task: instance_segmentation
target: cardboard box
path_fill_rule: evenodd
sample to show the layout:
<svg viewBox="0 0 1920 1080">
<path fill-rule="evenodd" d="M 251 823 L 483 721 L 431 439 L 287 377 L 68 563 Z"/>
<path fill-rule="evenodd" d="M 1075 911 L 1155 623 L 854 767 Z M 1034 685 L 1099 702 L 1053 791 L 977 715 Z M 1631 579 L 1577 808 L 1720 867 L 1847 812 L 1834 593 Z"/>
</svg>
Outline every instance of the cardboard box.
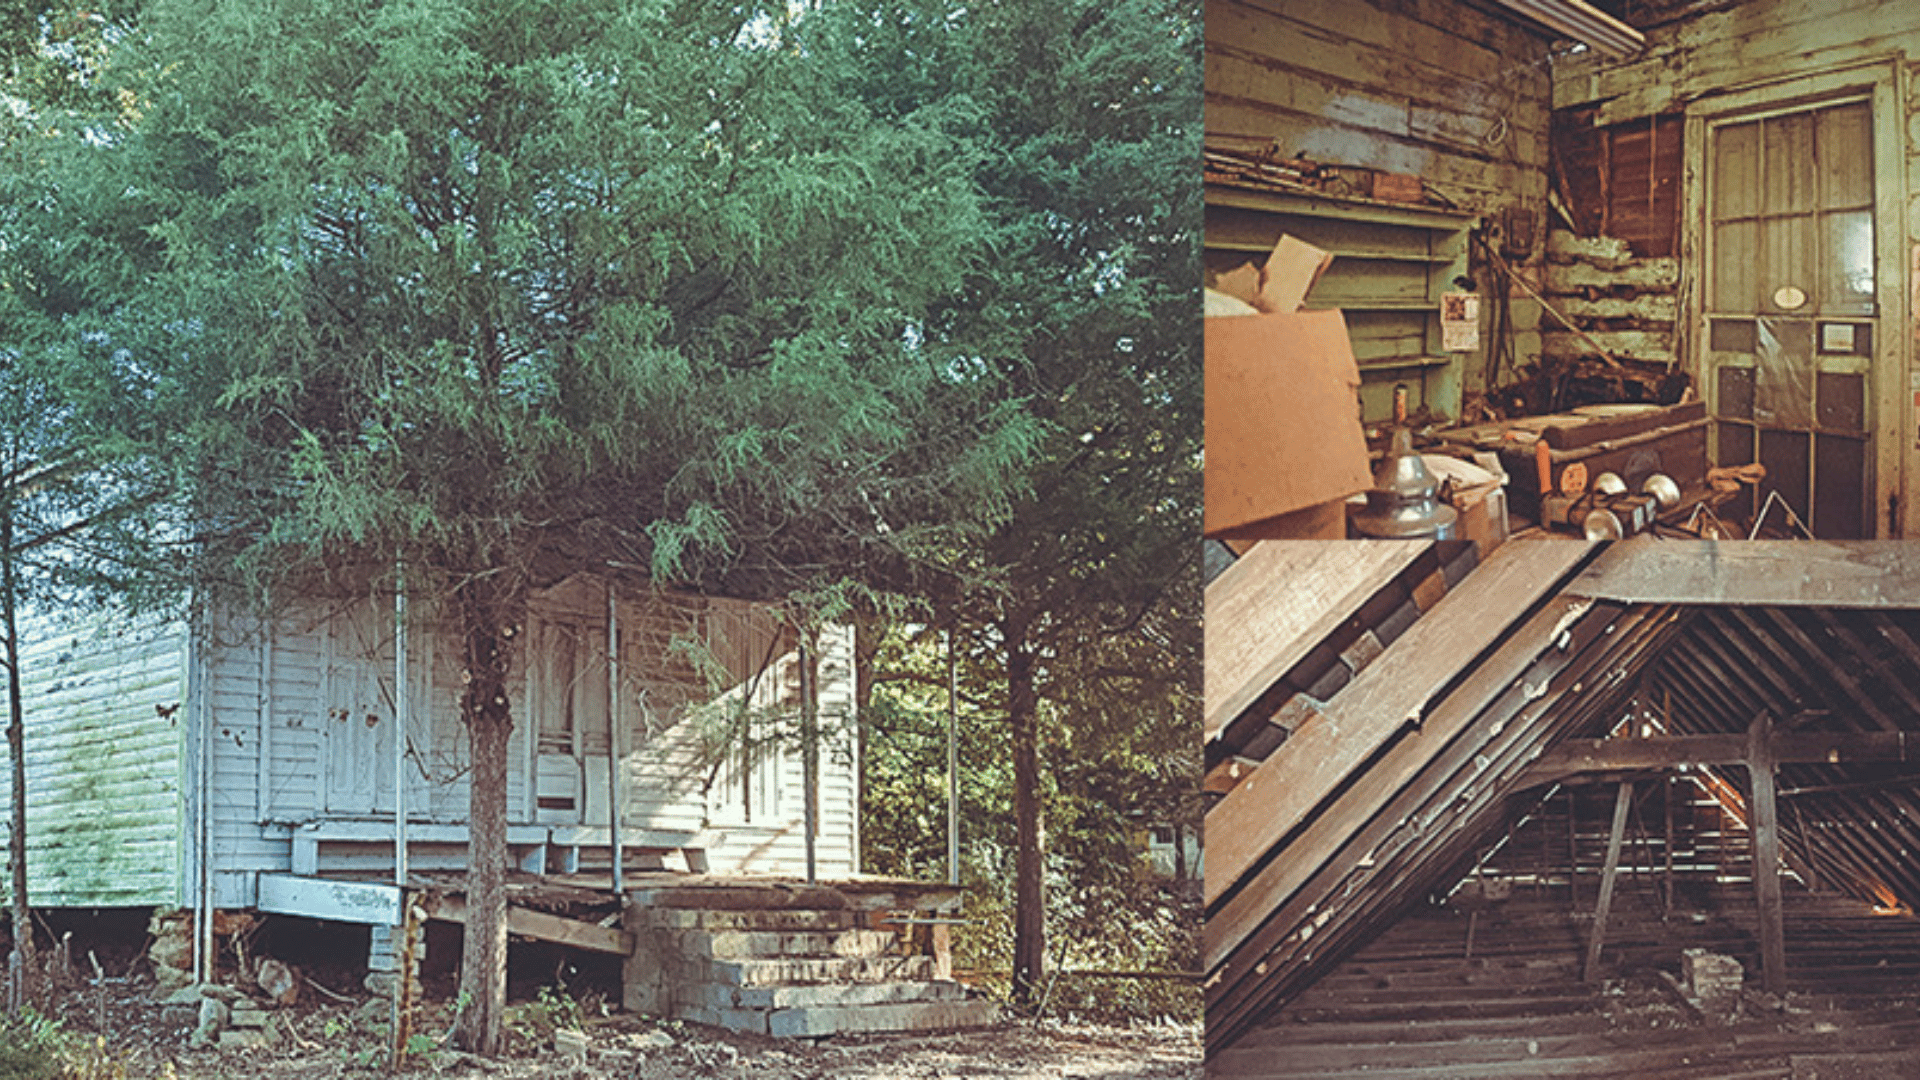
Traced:
<svg viewBox="0 0 1920 1080">
<path fill-rule="evenodd" d="M 1221 317 L 1205 319 L 1205 405 L 1204 530 L 1207 535 L 1250 536 L 1249 529 L 1289 514 L 1340 500 L 1371 486 L 1372 480 L 1358 408 L 1359 373 L 1342 314 L 1338 310 Z M 1318 527 L 1327 524 L 1327 514 L 1308 515 Z"/>
</svg>

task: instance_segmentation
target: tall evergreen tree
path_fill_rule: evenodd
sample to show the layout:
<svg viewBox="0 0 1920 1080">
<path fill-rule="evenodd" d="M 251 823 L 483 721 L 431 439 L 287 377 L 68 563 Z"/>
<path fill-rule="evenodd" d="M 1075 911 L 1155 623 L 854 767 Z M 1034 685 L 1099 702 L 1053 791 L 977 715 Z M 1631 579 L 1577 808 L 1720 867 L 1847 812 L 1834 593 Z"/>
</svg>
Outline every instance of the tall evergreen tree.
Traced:
<svg viewBox="0 0 1920 1080">
<path fill-rule="evenodd" d="M 36 0 L 16 0 L 0 10 L 0 153 L 0 666 L 5 673 L 10 794 L 7 888 L 14 945 L 9 961 L 9 1007 L 37 1002 L 38 982 L 28 883 L 26 728 L 22 683 L 22 628 L 29 610 L 115 583 L 152 582 L 150 548 L 133 553 L 154 536 L 153 490 L 115 428 L 139 409 L 98 382 L 75 377 L 52 332 L 68 311 L 30 266 L 50 267 L 46 243 L 59 240 L 39 227 L 38 182 L 50 175 L 49 144 L 62 130 L 82 131 L 95 122 L 110 122 L 116 105 L 99 78 L 112 41 L 127 28 L 115 19 L 127 6 L 114 3 L 84 9 Z"/>
<path fill-rule="evenodd" d="M 411 588 L 441 594 L 459 621 L 471 773 L 469 900 L 458 1038 L 470 1050 L 497 1051 L 504 994 L 508 681 L 528 591 L 582 567 L 641 566 L 653 580 L 766 598 L 870 585 L 911 587 L 930 555 L 960 546 L 1007 508 L 1036 431 L 996 370 L 959 364 L 928 346 L 925 310 L 983 262 L 984 223 L 973 181 L 979 112 L 951 99 L 896 113 L 874 110 L 793 39 L 787 5 L 631 4 L 614 0 L 162 0 L 149 12 L 138 121 L 115 133 L 90 132 L 47 202 L 80 230 L 91 202 L 111 192 L 131 242 L 72 265 L 74 293 L 115 310 L 111 355 L 147 375 L 178 417 L 163 446 L 190 493 L 207 581 L 240 577 L 282 591 L 304 576 L 408 567 Z"/>
<path fill-rule="evenodd" d="M 992 642 L 1002 658 L 1017 841 L 1014 997 L 1028 1004 L 1041 984 L 1046 955 L 1042 789 L 1043 696 L 1055 688 L 1059 715 L 1079 714 L 1083 728 L 1100 715 L 1082 681 L 1049 676 L 1094 637 L 1134 634 L 1155 623 L 1167 644 L 1164 682 L 1191 677 L 1198 668 L 1197 571 L 1192 558 L 1199 527 L 1200 360 L 1199 303 L 1200 11 L 1190 0 L 1071 0 L 1063 4 L 961 6 L 929 0 L 914 4 L 845 4 L 826 9 L 864 98 L 883 114 L 907 114 L 934 101 L 969 100 L 984 112 L 985 151 L 975 174 L 987 197 L 995 258 L 974 268 L 931 325 L 929 338 L 1007 379 L 1050 432 L 1012 511 L 982 544 L 954 555 L 955 580 L 971 583 L 947 596 L 949 616 Z M 1104 721 L 1125 726 L 1141 718 L 1122 709 Z M 1191 733 L 1194 714 L 1165 719 Z"/>
</svg>

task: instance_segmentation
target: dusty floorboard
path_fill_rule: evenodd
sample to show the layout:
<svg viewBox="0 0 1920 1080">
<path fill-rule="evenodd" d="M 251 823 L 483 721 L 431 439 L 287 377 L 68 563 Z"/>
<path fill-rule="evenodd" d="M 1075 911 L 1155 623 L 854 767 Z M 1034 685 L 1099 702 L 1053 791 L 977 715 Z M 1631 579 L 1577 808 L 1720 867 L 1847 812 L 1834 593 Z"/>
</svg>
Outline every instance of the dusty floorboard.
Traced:
<svg viewBox="0 0 1920 1080">
<path fill-rule="evenodd" d="M 1857 902 L 1796 892 L 1788 898 L 1789 994 L 1778 1000 L 1748 989 L 1735 1016 L 1720 1022 L 1701 1016 L 1671 984 L 1684 948 L 1700 947 L 1733 955 L 1753 974 L 1759 965 L 1749 892 L 1719 888 L 1679 905 L 1664 921 L 1655 896 L 1631 889 L 1618 898 L 1600 980 L 1583 983 L 1579 969 L 1591 913 L 1571 912 L 1564 890 L 1515 897 L 1478 918 L 1472 958 L 1465 956 L 1467 917 L 1449 909 L 1430 909 L 1403 920 L 1279 1013 L 1209 1059 L 1206 1074 L 1212 1078 L 1366 1077 L 1370 1080 L 1536 1077 L 1822 1080 L 1920 1075 L 1920 923 L 1910 917 L 1876 916 Z"/>
</svg>

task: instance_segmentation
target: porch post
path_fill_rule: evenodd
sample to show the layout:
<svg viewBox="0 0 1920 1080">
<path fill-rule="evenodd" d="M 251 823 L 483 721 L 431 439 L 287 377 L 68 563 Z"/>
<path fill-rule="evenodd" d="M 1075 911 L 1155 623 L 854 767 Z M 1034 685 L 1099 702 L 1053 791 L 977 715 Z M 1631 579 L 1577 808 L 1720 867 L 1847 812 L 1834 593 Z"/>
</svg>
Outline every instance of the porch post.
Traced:
<svg viewBox="0 0 1920 1080">
<path fill-rule="evenodd" d="M 612 888 L 616 895 L 624 895 L 623 852 L 621 829 L 622 806 L 620 779 L 621 775 L 619 706 L 620 702 L 619 643 L 619 627 L 617 613 L 617 588 L 610 576 L 607 581 L 608 703 L 607 708 L 609 774 L 608 778 L 609 828 L 611 850 Z"/>
</svg>

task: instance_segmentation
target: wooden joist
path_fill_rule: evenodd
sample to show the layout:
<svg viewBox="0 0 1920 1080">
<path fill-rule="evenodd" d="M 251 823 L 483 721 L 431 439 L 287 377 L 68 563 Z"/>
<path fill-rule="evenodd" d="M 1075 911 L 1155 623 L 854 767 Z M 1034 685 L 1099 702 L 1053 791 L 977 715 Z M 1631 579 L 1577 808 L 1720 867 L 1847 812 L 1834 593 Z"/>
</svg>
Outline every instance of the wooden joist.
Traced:
<svg viewBox="0 0 1920 1080">
<path fill-rule="evenodd" d="M 1434 751 L 1449 746 L 1489 704 L 1506 695 L 1505 707 L 1516 710 L 1523 703 L 1509 689 L 1536 664 L 1558 629 L 1572 617 L 1578 619 L 1589 610 L 1584 602 L 1554 604 L 1536 614 L 1431 716 L 1419 739 L 1401 742 L 1344 791 L 1327 814 L 1322 814 L 1287 847 L 1282 856 L 1267 863 L 1221 906 L 1209 912 L 1203 927 L 1203 955 L 1210 970 L 1218 965 L 1267 918 L 1273 906 L 1291 899 L 1336 853 L 1356 840 L 1355 822 L 1377 823 L 1357 832 L 1371 846 L 1387 831 L 1379 813 L 1403 794 L 1409 778 L 1435 764 Z"/>
<path fill-rule="evenodd" d="M 624 956 L 631 954 L 633 949 L 632 936 L 622 930 L 511 905 L 508 910 L 507 926 L 509 933 L 584 949 Z M 465 924 L 467 920 L 467 907 L 463 898 L 443 895 L 428 895 L 424 907 L 429 918 Z"/>
<path fill-rule="evenodd" d="M 1253 703 L 1312 647 L 1429 548 L 1428 542 L 1359 541 L 1344 543 L 1305 542 L 1256 544 L 1206 588 L 1204 631 L 1204 728 L 1207 739 L 1215 738 L 1228 722 Z"/>
<path fill-rule="evenodd" d="M 1497 826 L 1513 783 L 1537 746 L 1562 732 L 1589 725 L 1616 707 L 1638 674 L 1682 623 L 1677 614 L 1657 607 L 1620 614 L 1617 607 L 1605 615 L 1596 610 L 1571 628 L 1565 648 L 1552 649 L 1516 680 L 1475 725 L 1479 739 L 1460 738 L 1399 792 L 1289 899 L 1274 902 L 1275 911 L 1219 964 L 1217 916 L 1207 921 L 1209 1047 L 1225 1045 L 1256 1018 L 1297 992 L 1349 949 L 1457 871 L 1489 829 Z M 1290 864 L 1291 848 L 1272 865 Z"/>
<path fill-rule="evenodd" d="M 1521 781 L 1526 787 L 1562 782 L 1582 774 L 1642 772 L 1705 766 L 1745 766 L 1750 756 L 1748 735 L 1740 734 L 1694 735 L 1566 740 L 1540 756 Z M 1770 736 L 1771 757 L 1775 763 L 1841 764 L 1867 762 L 1903 762 L 1920 756 L 1920 736 L 1915 736 L 1912 752 L 1904 732 L 1841 733 L 1775 732 Z"/>
<path fill-rule="evenodd" d="M 1211 906 L 1252 869 L 1358 767 L 1397 735 L 1425 724 L 1432 699 L 1590 554 L 1590 545 L 1555 541 L 1505 545 L 1421 619 L 1330 704 L 1321 721 L 1306 723 L 1252 775 L 1244 779 L 1206 816 L 1209 844 L 1205 889 L 1207 902 Z"/>
<path fill-rule="evenodd" d="M 1575 594 L 1628 602 L 1901 609 L 1920 607 L 1920 545 L 1900 541 L 1836 543 L 1790 541 L 1615 543 L 1568 587 Z"/>
</svg>

